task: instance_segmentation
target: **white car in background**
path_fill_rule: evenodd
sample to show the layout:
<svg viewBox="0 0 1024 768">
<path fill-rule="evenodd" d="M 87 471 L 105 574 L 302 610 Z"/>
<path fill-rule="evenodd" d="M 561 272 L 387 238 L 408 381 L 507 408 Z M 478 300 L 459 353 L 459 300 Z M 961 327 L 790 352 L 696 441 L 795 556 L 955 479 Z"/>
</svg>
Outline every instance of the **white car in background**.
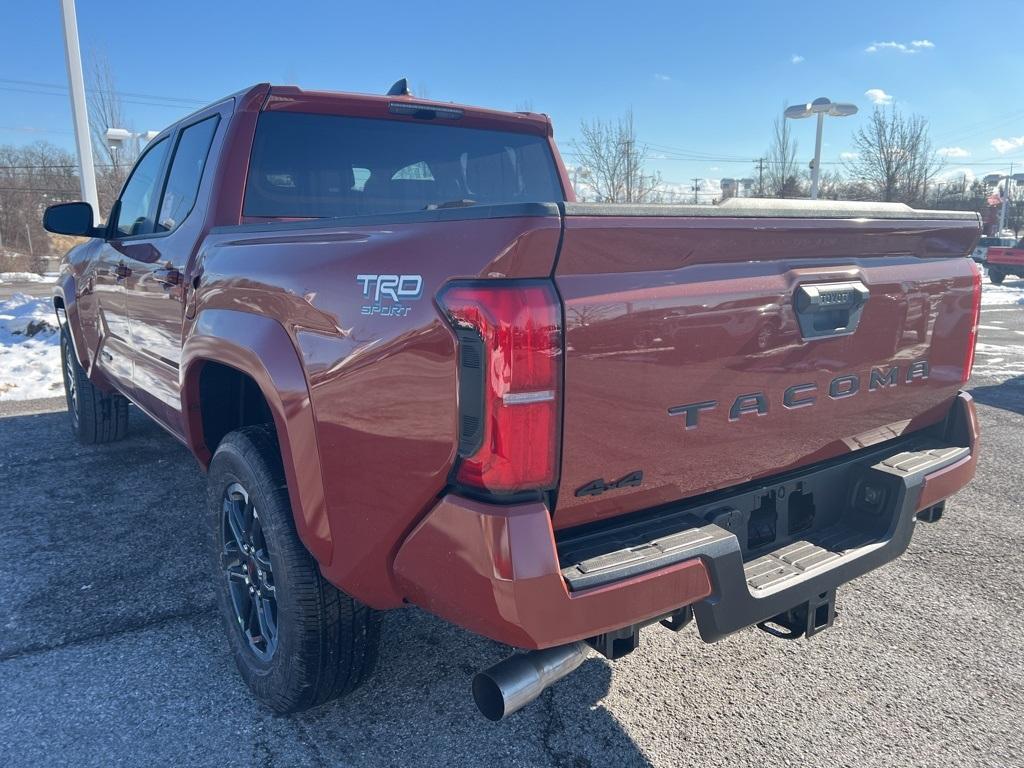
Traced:
<svg viewBox="0 0 1024 768">
<path fill-rule="evenodd" d="M 972 254 L 973 260 L 978 263 L 986 263 L 988 247 L 1013 247 L 1017 240 L 1011 235 L 1001 235 L 999 236 L 984 236 L 980 238 Z"/>
</svg>

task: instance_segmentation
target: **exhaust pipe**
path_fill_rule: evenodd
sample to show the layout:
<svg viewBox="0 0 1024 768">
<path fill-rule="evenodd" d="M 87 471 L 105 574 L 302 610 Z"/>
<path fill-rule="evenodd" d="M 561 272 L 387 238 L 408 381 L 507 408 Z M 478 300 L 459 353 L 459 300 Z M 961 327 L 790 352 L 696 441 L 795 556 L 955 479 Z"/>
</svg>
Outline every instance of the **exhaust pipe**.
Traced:
<svg viewBox="0 0 1024 768">
<path fill-rule="evenodd" d="M 484 716 L 493 721 L 497 721 L 517 711 L 535 699 L 548 687 L 578 668 L 587 657 L 590 647 L 582 641 L 556 647 L 516 654 L 475 675 L 472 684 L 472 692 L 477 707 Z"/>
</svg>

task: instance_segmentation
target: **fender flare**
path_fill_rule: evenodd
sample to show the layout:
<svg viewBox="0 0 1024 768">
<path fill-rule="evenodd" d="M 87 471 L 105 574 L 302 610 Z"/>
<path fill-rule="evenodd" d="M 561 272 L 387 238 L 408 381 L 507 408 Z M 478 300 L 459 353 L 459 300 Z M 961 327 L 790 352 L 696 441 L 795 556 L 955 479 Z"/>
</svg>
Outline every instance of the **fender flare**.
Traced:
<svg viewBox="0 0 1024 768">
<path fill-rule="evenodd" d="M 301 541 L 322 566 L 330 565 L 334 549 L 326 507 L 324 487 L 312 404 L 302 363 L 289 334 L 279 322 L 267 316 L 231 309 L 208 309 L 201 311 L 182 349 L 180 381 L 186 443 L 205 470 L 212 459 L 212 453 L 204 441 L 199 387 L 200 373 L 206 362 L 218 363 L 237 370 L 254 380 L 270 408 L 277 433 L 296 527 Z"/>
<path fill-rule="evenodd" d="M 57 316 L 58 324 L 62 331 L 67 330 L 74 353 L 83 370 L 90 376 L 92 361 L 86 354 L 88 346 L 82 336 L 77 301 L 77 289 L 74 275 L 66 274 L 60 278 L 51 290 L 51 303 Z M 63 307 L 63 319 L 60 312 L 56 312 L 56 302 L 59 298 Z"/>
</svg>

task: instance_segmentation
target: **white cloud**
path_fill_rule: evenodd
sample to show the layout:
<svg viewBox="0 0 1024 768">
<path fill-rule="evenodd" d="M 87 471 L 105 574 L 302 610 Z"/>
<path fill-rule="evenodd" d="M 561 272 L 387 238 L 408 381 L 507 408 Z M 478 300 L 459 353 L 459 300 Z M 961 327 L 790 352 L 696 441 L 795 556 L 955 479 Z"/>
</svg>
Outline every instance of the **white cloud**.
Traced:
<svg viewBox="0 0 1024 768">
<path fill-rule="evenodd" d="M 877 105 L 887 105 L 893 103 L 893 95 L 886 93 L 883 89 L 877 88 L 872 88 L 865 91 L 865 96 L 867 96 L 871 102 Z"/>
<path fill-rule="evenodd" d="M 655 73 L 653 77 L 657 80 L 666 82 L 671 80 L 671 77 L 668 75 L 659 73 Z"/>
<path fill-rule="evenodd" d="M 1004 154 L 1013 150 L 1024 147 L 1024 136 L 1012 137 L 1007 139 L 1001 138 L 993 139 L 990 143 L 993 148 L 1000 154 Z"/>
<path fill-rule="evenodd" d="M 943 147 L 937 150 L 938 156 L 953 158 L 961 158 L 970 156 L 970 152 L 962 147 L 956 146 L 951 147 Z"/>
<path fill-rule="evenodd" d="M 848 161 L 854 160 L 858 158 L 858 154 L 855 152 L 846 151 L 840 153 L 840 159 Z"/>
<path fill-rule="evenodd" d="M 966 186 L 970 186 L 976 178 L 974 171 L 969 167 L 963 166 L 946 168 L 939 172 L 935 178 L 936 182 L 947 184 L 962 185 L 966 182 Z"/>
<path fill-rule="evenodd" d="M 799 54 L 793 54 L 791 57 L 791 63 L 795 65 L 803 63 L 805 61 L 805 57 Z"/>
<path fill-rule="evenodd" d="M 895 41 L 874 42 L 864 50 L 868 53 L 874 53 L 885 50 L 890 50 L 905 54 L 916 54 L 921 50 L 934 48 L 935 44 L 931 41 L 926 39 L 918 39 L 910 42 L 909 44 Z"/>
</svg>

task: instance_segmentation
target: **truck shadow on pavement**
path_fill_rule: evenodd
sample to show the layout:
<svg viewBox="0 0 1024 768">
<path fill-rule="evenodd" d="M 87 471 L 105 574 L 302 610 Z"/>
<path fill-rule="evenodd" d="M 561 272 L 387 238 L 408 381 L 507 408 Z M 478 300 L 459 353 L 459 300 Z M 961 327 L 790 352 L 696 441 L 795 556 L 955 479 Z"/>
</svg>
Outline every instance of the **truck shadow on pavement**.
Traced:
<svg viewBox="0 0 1024 768">
<path fill-rule="evenodd" d="M 995 385 L 981 386 L 968 390 L 978 403 L 1014 412 L 1020 414 L 1024 414 L 1024 375 L 1014 377 Z"/>
<path fill-rule="evenodd" d="M 0 577 L 6 586 L 0 602 L 0 676 L 5 688 L 0 719 L 0 763 L 5 765 L 146 763 L 205 765 L 471 765 L 646 766 L 651 764 L 600 701 L 609 691 L 612 673 L 607 662 L 595 657 L 521 713 L 498 725 L 477 714 L 469 690 L 472 673 L 507 656 L 508 648 L 470 634 L 413 608 L 385 613 L 380 662 L 373 680 L 352 696 L 298 716 L 280 718 L 252 700 L 235 669 L 214 607 L 202 535 L 203 479 L 188 451 L 133 409 L 129 439 L 110 446 L 79 446 L 70 437 L 65 412 L 0 418 Z"/>
</svg>

